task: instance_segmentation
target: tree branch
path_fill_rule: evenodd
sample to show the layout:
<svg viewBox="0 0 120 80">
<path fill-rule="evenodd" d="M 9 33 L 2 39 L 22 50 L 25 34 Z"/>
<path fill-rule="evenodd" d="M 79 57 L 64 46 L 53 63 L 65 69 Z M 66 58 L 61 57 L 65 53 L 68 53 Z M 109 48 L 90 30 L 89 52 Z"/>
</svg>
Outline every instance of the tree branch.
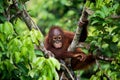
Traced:
<svg viewBox="0 0 120 80">
<path fill-rule="evenodd" d="M 80 38 L 83 27 L 81 26 L 85 23 L 83 22 L 86 21 L 88 16 L 88 12 L 87 14 L 86 9 L 85 7 L 82 12 L 81 18 L 80 16 L 78 23 L 78 26 L 75 33 L 73 40 L 71 44 L 68 49 L 68 51 L 74 51 L 75 50 L 77 45 L 78 45 L 79 42 L 78 42 Z"/>
<path fill-rule="evenodd" d="M 31 18 L 30 16 L 25 9 L 23 5 L 23 10 L 22 11 L 18 8 L 18 4 L 16 0 L 12 0 L 13 2 L 14 7 L 15 6 L 17 12 L 21 12 L 20 16 L 19 17 L 23 19 L 27 26 L 29 30 L 32 30 L 33 28 L 37 30 L 41 33 L 40 29 L 38 27 Z M 39 41 L 39 45 L 40 43 L 39 48 L 43 53 L 44 51 L 45 56 L 50 57 L 50 56 L 54 57 L 53 53 L 47 50 L 46 49 L 44 46 L 43 42 Z"/>
<path fill-rule="evenodd" d="M 74 80 L 74 79 L 70 71 L 67 67 L 67 66 L 61 63 L 61 67 L 62 66 L 65 68 L 72 80 Z"/>
<path fill-rule="evenodd" d="M 97 46 L 94 46 L 94 50 L 96 51 L 96 55 L 95 55 L 97 60 L 100 60 L 110 62 L 114 61 L 116 59 L 109 57 L 105 57 L 107 56 L 102 55 L 101 49 Z M 81 42 L 81 43 L 77 45 L 77 47 L 84 48 L 88 50 L 90 50 L 91 45 L 87 43 Z"/>
<path fill-rule="evenodd" d="M 97 58 L 95 59 L 100 60 L 110 62 L 114 61 L 116 59 L 112 58 L 106 57 L 102 55 L 101 56 L 99 55 L 95 57 Z"/>
<path fill-rule="evenodd" d="M 75 34 L 72 42 L 68 49 L 68 51 L 74 51 L 76 48 L 79 42 L 78 42 L 80 38 L 83 27 L 81 26 L 85 23 L 83 22 L 86 21 L 88 16 L 88 12 L 87 14 L 85 7 L 82 12 L 82 14 L 78 22 L 78 26 L 76 30 L 76 33 Z M 76 79 L 76 76 L 74 76 L 75 74 L 73 70 L 71 68 L 71 58 L 66 58 L 65 61 L 66 62 L 68 63 L 66 64 L 68 68 L 69 68 L 71 73 L 73 73 L 74 79 Z"/>
</svg>

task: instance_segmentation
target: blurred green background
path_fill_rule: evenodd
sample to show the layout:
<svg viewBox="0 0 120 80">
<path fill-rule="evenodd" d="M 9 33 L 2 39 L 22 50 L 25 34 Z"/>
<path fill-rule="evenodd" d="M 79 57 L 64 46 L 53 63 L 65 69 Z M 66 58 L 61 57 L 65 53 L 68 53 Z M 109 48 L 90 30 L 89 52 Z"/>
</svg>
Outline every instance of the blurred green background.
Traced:
<svg viewBox="0 0 120 80">
<path fill-rule="evenodd" d="M 51 26 L 56 25 L 60 26 L 64 29 L 66 30 L 75 31 L 76 27 L 77 27 L 77 23 L 82 11 L 82 9 L 84 6 L 83 0 L 48 0 L 50 1 L 46 0 L 35 0 L 37 1 L 32 0 L 28 2 L 27 3 L 27 9 L 30 14 L 37 24 L 42 31 L 44 35 L 45 34 L 46 34 Z"/>
</svg>

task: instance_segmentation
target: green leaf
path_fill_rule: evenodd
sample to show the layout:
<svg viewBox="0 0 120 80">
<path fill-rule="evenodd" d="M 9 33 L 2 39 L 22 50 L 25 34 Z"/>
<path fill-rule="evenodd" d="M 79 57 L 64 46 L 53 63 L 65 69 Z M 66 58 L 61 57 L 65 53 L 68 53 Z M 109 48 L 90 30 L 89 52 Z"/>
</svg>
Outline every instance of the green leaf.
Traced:
<svg viewBox="0 0 120 80">
<path fill-rule="evenodd" d="M 21 58 L 20 57 L 20 53 L 19 52 L 15 52 L 15 54 L 13 55 L 15 59 L 15 62 L 18 63 L 19 63 Z"/>
<path fill-rule="evenodd" d="M 97 10 L 95 14 L 99 17 L 104 19 L 105 17 L 105 15 L 102 11 L 98 10 L 98 12 Z"/>
<path fill-rule="evenodd" d="M 35 44 L 36 40 L 36 36 L 35 36 L 33 31 L 30 31 L 30 35 L 33 43 L 34 42 Z"/>
<path fill-rule="evenodd" d="M 0 46 L 3 52 L 5 49 L 3 43 L 0 41 Z"/>
<path fill-rule="evenodd" d="M 115 3 L 117 4 L 113 5 L 113 9 L 115 9 L 115 10 L 119 7 L 119 3 Z"/>
<path fill-rule="evenodd" d="M 3 24 L 0 24 L 0 32 L 3 33 L 4 31 Z"/>
<path fill-rule="evenodd" d="M 119 36 L 118 35 L 114 35 L 112 39 L 113 42 L 117 42 L 119 40 Z"/>
<path fill-rule="evenodd" d="M 13 25 L 9 22 L 5 22 L 3 25 L 3 30 L 4 32 L 7 36 L 13 34 L 14 30 L 13 29 Z"/>
<path fill-rule="evenodd" d="M 94 8 L 95 7 L 94 3 L 91 3 L 90 6 L 90 8 Z"/>
<path fill-rule="evenodd" d="M 97 20 L 93 20 L 95 21 L 92 21 L 91 25 L 93 25 L 100 22 Z"/>
<path fill-rule="evenodd" d="M 120 49 L 120 40 L 117 45 Z"/>
<path fill-rule="evenodd" d="M 7 21 L 6 17 L 0 14 L 0 21 L 3 22 Z"/>
<path fill-rule="evenodd" d="M 22 43 L 19 39 L 15 38 L 9 42 L 8 45 L 8 50 L 12 51 L 12 52 L 21 50 Z"/>
<path fill-rule="evenodd" d="M 105 77 L 103 77 L 103 80 L 109 80 Z"/>
<path fill-rule="evenodd" d="M 85 7 L 89 7 L 90 3 L 90 2 L 91 1 L 87 0 L 85 4 Z"/>
<path fill-rule="evenodd" d="M 28 72 L 28 76 L 29 74 L 33 79 L 34 77 L 37 72 L 37 67 L 35 70 L 35 68 L 31 70 Z"/>
<path fill-rule="evenodd" d="M 103 12 L 105 16 L 108 16 L 110 14 L 109 9 L 105 6 L 103 6 L 101 10 L 101 12 Z"/>
<path fill-rule="evenodd" d="M 18 63 L 20 64 L 17 64 L 17 66 L 22 74 L 23 75 L 27 74 L 28 73 L 28 69 L 25 64 L 22 63 Z"/>
<path fill-rule="evenodd" d="M 86 49 L 82 49 L 82 51 L 86 54 L 88 54 L 90 52 Z"/>
<path fill-rule="evenodd" d="M 55 80 L 59 80 L 59 77 L 57 71 L 54 71 L 53 76 L 54 74 Z"/>
<path fill-rule="evenodd" d="M 18 3 L 18 8 L 21 10 L 23 10 L 23 4 L 22 3 Z"/>
<path fill-rule="evenodd" d="M 28 52 L 28 48 L 26 47 L 22 47 L 21 50 L 21 55 L 29 57 L 27 56 Z"/>
<path fill-rule="evenodd" d="M 96 73 L 97 76 L 101 76 L 103 73 L 104 72 L 100 71 Z"/>
<path fill-rule="evenodd" d="M 38 56 L 44 57 L 42 56 L 44 56 L 44 52 L 43 54 L 40 50 L 35 50 L 35 54 Z"/>
<path fill-rule="evenodd" d="M 44 75 L 37 80 L 47 80 L 46 76 Z"/>
<path fill-rule="evenodd" d="M 73 10 L 69 10 L 67 13 L 68 16 L 71 16 L 75 14 L 75 11 Z"/>
<path fill-rule="evenodd" d="M 10 63 L 10 60 L 4 60 L 4 66 L 5 64 L 8 71 L 9 72 L 10 72 L 14 69 L 13 64 Z"/>
<path fill-rule="evenodd" d="M 1 0 L 0 3 L 0 13 L 3 13 L 4 11 L 3 0 Z"/>
<path fill-rule="evenodd" d="M 59 70 L 59 66 L 56 65 L 58 64 L 59 65 L 57 60 L 53 59 L 55 58 L 49 58 L 51 59 L 46 59 L 46 62 L 49 66 L 55 79 L 55 80 L 59 80 L 59 77 L 57 71 L 56 72 L 55 67 L 58 67 Z M 53 63 L 55 63 L 54 67 L 51 62 L 52 61 L 56 61 Z M 50 60 L 51 60 L 51 61 L 50 62 Z"/>
<path fill-rule="evenodd" d="M 48 66 L 47 73 L 47 75 L 49 79 L 49 80 L 53 80 L 53 75 L 51 70 Z"/>
<path fill-rule="evenodd" d="M 39 58 L 35 58 L 37 59 L 33 61 L 34 65 L 41 67 L 43 66 L 40 66 L 44 63 L 45 59 L 44 57 L 37 57 Z"/>
<path fill-rule="evenodd" d="M 92 80 L 97 80 L 97 77 L 95 75 L 91 75 L 93 76 L 89 79 Z"/>
<path fill-rule="evenodd" d="M 38 30 L 32 29 L 30 32 L 30 34 L 32 41 L 38 45 L 39 44 L 38 41 L 43 41 L 43 37 L 42 33 Z"/>
<path fill-rule="evenodd" d="M 49 59 L 51 62 L 55 67 L 56 68 L 58 69 L 56 70 L 60 70 L 60 64 L 58 60 L 53 57 L 50 57 Z"/>
<path fill-rule="evenodd" d="M 108 48 L 109 44 L 105 43 L 102 45 L 102 48 Z"/>
</svg>

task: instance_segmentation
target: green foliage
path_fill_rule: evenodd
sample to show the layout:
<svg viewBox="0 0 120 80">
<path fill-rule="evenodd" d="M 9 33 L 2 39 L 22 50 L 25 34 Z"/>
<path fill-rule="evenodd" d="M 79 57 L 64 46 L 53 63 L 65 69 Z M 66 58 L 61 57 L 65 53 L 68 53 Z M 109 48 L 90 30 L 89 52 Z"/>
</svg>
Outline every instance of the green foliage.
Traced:
<svg viewBox="0 0 120 80">
<path fill-rule="evenodd" d="M 0 0 L 0 23 L 7 21 L 9 21 L 10 19 L 11 22 L 15 20 L 13 19 L 17 19 L 15 18 L 19 16 L 15 16 L 17 15 L 16 11 L 16 7 L 14 6 L 13 5 L 14 1 L 13 3 L 13 0 Z M 23 10 L 23 4 L 28 1 L 30 0 L 14 0 L 20 2 L 18 4 L 18 8 L 21 10 Z"/>
<path fill-rule="evenodd" d="M 110 19 L 111 15 L 115 15 L 116 13 L 117 7 L 118 9 L 119 4 L 115 4 L 111 3 L 111 0 L 106 1 L 98 0 L 96 1 L 98 1 L 96 5 L 96 6 L 93 7 L 95 8 L 90 8 L 95 10 L 94 14 L 90 16 L 91 23 L 92 24 L 90 25 L 95 27 L 90 29 L 91 31 L 90 35 L 91 39 L 89 40 L 95 40 L 91 42 L 93 43 L 94 41 L 95 43 L 95 45 L 100 47 L 100 49 L 101 47 L 104 54 L 114 56 L 111 54 L 118 52 L 119 49 L 118 49 L 117 45 L 120 39 L 119 36 L 120 36 L 119 34 L 118 36 L 119 32 L 120 31 L 116 30 L 120 28 L 116 25 L 118 22 L 118 20 L 115 20 L 111 18 Z M 101 5 L 99 4 L 100 2 L 101 4 Z M 92 37 L 93 36 L 95 37 Z"/>
<path fill-rule="evenodd" d="M 36 79 L 38 78 L 40 80 L 51 80 L 56 79 L 54 80 L 59 80 L 59 78 L 56 70 L 55 69 L 56 67 L 59 71 L 60 67 L 60 65 L 58 61 L 56 59 L 52 58 L 46 59 L 43 57 L 39 58 L 34 59 L 33 64 L 32 62 L 33 69 L 30 70 L 28 74 L 33 78 L 37 78 Z M 39 77 L 40 76 L 42 77 Z"/>
<path fill-rule="evenodd" d="M 114 1 L 112 0 L 96 0 L 96 4 L 94 6 L 92 3 L 91 9 L 94 10 L 94 14 L 89 17 L 90 21 L 91 20 L 90 24 L 91 22 L 90 26 L 93 26 L 89 29 L 90 31 L 89 36 L 87 40 L 89 41 L 92 46 L 96 46 L 98 46 L 100 49 L 102 53 L 102 55 L 108 56 L 110 57 L 114 57 L 116 61 L 113 61 L 111 65 L 110 63 L 108 68 L 107 65 L 103 64 L 102 64 L 104 62 L 101 62 L 100 66 L 101 65 L 103 65 L 105 66 L 101 66 L 100 70 L 94 75 L 93 74 L 91 78 L 89 79 L 92 80 L 108 80 L 108 78 L 111 79 L 116 80 L 120 78 L 118 72 L 119 74 L 119 69 L 118 65 L 120 60 L 120 58 L 118 58 L 120 50 L 120 46 L 118 46 L 119 44 L 120 37 L 119 33 L 120 34 L 119 30 L 120 28 L 119 29 L 120 24 L 119 23 L 119 19 L 114 18 L 111 16 L 117 15 L 117 11 L 120 5 Z M 96 49 L 93 47 L 92 48 L 93 52 L 96 53 Z"/>
<path fill-rule="evenodd" d="M 52 79 L 59 80 L 59 78 L 56 69 L 58 70 L 60 69 L 60 65 L 58 61 L 56 59 L 52 58 L 46 59 L 42 57 L 37 57 L 39 56 L 43 56 L 43 53 L 39 51 L 34 49 L 34 45 L 39 45 L 39 41 L 43 41 L 43 35 L 38 31 L 34 29 L 33 29 L 30 31 L 29 31 L 24 23 L 20 19 L 16 19 L 19 17 L 17 11 L 16 12 L 16 7 L 11 4 L 13 4 L 12 0 L 1 0 L 0 3 L 0 41 L 0 80 L 10 80 L 8 79 L 15 80 L 52 80 Z M 23 4 L 29 0 L 15 0 L 18 1 L 18 9 L 23 10 Z M 11 22 L 13 23 L 10 23 Z"/>
<path fill-rule="evenodd" d="M 60 65 L 58 61 L 56 59 L 52 58 L 46 59 L 43 57 L 37 57 L 36 53 L 34 49 L 34 45 L 37 44 L 38 46 L 38 41 L 43 38 L 40 33 L 36 30 L 32 29 L 34 30 L 29 31 L 24 28 L 23 32 L 20 33 L 22 34 L 18 34 L 15 32 L 17 29 L 18 28 L 20 29 L 19 25 L 16 24 L 20 24 L 20 20 L 18 20 L 15 25 L 15 26 L 9 22 L 5 22 L 2 24 L 0 24 L 0 79 L 3 80 L 13 79 L 18 80 L 37 80 L 53 80 L 51 79 L 59 80 L 59 78 L 56 69 L 56 67 L 58 71 L 60 69 Z M 40 52 L 39 54 L 41 54 Z"/>
<path fill-rule="evenodd" d="M 107 66 L 105 70 L 103 70 L 97 71 L 96 74 L 91 76 L 90 80 L 109 80 L 107 79 L 117 80 L 118 79 L 116 73 L 117 72 L 112 72 L 111 70 L 107 69 Z"/>
</svg>

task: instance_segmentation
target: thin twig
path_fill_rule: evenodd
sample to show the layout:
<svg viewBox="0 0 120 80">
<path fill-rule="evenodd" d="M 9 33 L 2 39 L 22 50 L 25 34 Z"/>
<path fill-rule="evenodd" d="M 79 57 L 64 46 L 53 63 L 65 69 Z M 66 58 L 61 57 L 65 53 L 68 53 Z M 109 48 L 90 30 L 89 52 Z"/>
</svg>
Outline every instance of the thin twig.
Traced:
<svg viewBox="0 0 120 80">
<path fill-rule="evenodd" d="M 95 57 L 97 58 L 95 59 L 99 60 L 108 61 L 106 62 L 111 62 L 115 60 L 114 58 L 109 58 L 102 55 L 101 56 L 99 55 Z"/>
<path fill-rule="evenodd" d="M 64 72 L 62 72 L 62 74 L 60 78 L 60 80 L 63 80 Z"/>
<path fill-rule="evenodd" d="M 104 74 L 107 79 L 108 80 L 112 80 L 105 72 Z"/>
<path fill-rule="evenodd" d="M 100 65 L 98 60 L 97 59 L 95 61 L 97 66 L 98 66 L 99 71 L 100 69 Z"/>
<path fill-rule="evenodd" d="M 72 80 L 74 80 L 74 79 L 70 71 L 66 66 L 67 65 L 65 65 L 61 63 L 61 67 L 62 65 L 66 70 L 70 76 Z"/>
<path fill-rule="evenodd" d="M 103 55 L 102 54 L 102 53 L 99 47 L 98 46 L 94 46 L 96 51 L 96 55 L 95 55 L 97 60 L 108 61 L 106 62 L 111 62 L 115 60 L 114 58 L 107 57 Z M 87 43 L 82 42 L 78 44 L 77 47 L 84 48 L 88 50 L 90 49 L 91 45 Z"/>
<path fill-rule="evenodd" d="M 96 64 L 98 67 L 99 72 L 101 69 L 101 67 L 98 60 L 96 58 Z M 104 71 L 103 73 L 108 80 L 112 80 L 111 79 Z"/>
</svg>

